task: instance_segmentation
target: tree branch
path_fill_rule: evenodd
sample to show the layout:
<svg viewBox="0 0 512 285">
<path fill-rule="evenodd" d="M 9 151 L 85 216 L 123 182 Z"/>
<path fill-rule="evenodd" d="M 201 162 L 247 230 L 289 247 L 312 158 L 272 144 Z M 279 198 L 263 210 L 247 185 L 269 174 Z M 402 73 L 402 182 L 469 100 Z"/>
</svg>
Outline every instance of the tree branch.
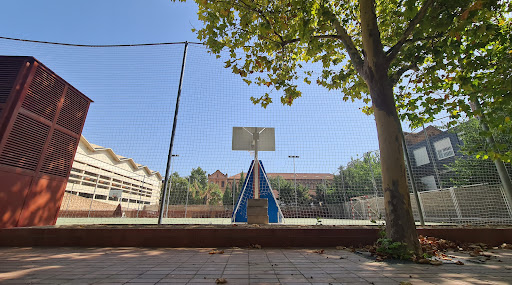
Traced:
<svg viewBox="0 0 512 285">
<path fill-rule="evenodd" d="M 280 39 L 280 43 L 282 47 L 283 47 L 289 44 L 300 41 L 302 39 L 298 38 L 289 40 L 284 40 L 284 38 L 273 28 L 272 24 L 265 14 L 261 9 L 254 7 L 254 8 L 249 5 L 243 1 L 239 0 L 239 2 L 243 4 L 246 8 L 254 12 L 259 14 L 271 28 L 274 34 Z M 320 35 L 316 36 L 312 36 L 312 38 L 321 39 L 341 39 L 336 35 Z M 268 39 L 274 42 L 277 42 L 270 39 Z"/>
<path fill-rule="evenodd" d="M 387 60 L 389 64 L 395 59 L 398 53 L 411 34 L 427 13 L 428 9 L 431 7 L 435 0 L 426 0 L 423 5 L 418 12 L 409 23 L 408 26 L 396 44 L 392 48 L 387 51 Z"/>
<path fill-rule="evenodd" d="M 377 22 L 377 18 L 375 10 L 375 0 L 359 0 L 361 24 L 361 29 L 363 48 L 365 52 L 365 64 L 373 70 L 377 69 L 380 64 L 385 63 L 385 54 L 383 50 L 383 46 L 381 41 L 379 28 Z"/>
<path fill-rule="evenodd" d="M 259 14 L 267 23 L 271 28 L 273 32 L 280 40 L 282 42 L 284 41 L 283 37 L 274 29 L 272 24 L 265 14 L 261 9 L 254 7 L 252 7 L 246 3 L 240 0 L 238 1 L 243 4 L 249 10 Z"/>
<path fill-rule="evenodd" d="M 337 33 L 337 37 L 341 40 L 353 64 L 356 71 L 361 75 L 363 75 L 364 62 L 350 35 L 348 35 L 347 31 L 341 24 L 334 13 L 330 9 L 326 9 L 330 16 L 330 20 L 334 26 Z"/>
<path fill-rule="evenodd" d="M 415 43 L 419 42 L 430 41 L 443 38 L 446 34 L 446 32 L 442 33 L 438 33 L 434 35 L 423 37 L 409 39 L 405 40 L 404 46 L 407 43 Z"/>
<path fill-rule="evenodd" d="M 320 39 L 332 39 L 341 40 L 341 38 L 337 35 L 319 35 L 315 36 L 311 36 L 311 38 Z M 281 42 L 281 45 L 284 46 L 288 44 L 298 42 L 302 40 L 299 38 L 294 38 L 296 39 L 286 40 Z"/>
<path fill-rule="evenodd" d="M 399 81 L 402 75 L 406 72 L 410 70 L 414 70 L 417 71 L 418 69 L 416 62 L 414 62 L 406 66 L 404 66 L 399 69 L 391 75 L 390 76 L 390 80 L 392 81 L 393 87 Z"/>
</svg>

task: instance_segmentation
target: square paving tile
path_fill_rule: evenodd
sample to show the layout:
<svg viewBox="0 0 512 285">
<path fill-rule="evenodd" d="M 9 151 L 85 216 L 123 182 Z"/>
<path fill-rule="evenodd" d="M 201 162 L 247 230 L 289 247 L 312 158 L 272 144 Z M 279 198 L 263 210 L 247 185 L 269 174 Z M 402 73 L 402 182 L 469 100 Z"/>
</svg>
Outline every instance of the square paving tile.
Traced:
<svg viewBox="0 0 512 285">
<path fill-rule="evenodd" d="M 385 285 L 408 281 L 414 284 L 511 284 L 512 276 L 512 250 L 497 250 L 494 254 L 499 257 L 484 264 L 468 263 L 464 266 L 446 265 L 435 267 L 430 265 L 377 263 L 347 251 L 331 249 L 326 249 L 325 254 L 318 254 L 308 249 L 284 249 L 274 248 L 257 250 L 236 248 L 226 249 L 224 254 L 214 255 L 209 254 L 210 249 L 176 249 L 166 248 L 156 249 L 132 248 L 0 248 L 0 283 L 5 284 L 193 284 L 214 284 L 216 278 L 222 277 L 228 279 L 228 285 L 237 284 L 245 285 L 252 284 L 366 284 Z"/>
</svg>

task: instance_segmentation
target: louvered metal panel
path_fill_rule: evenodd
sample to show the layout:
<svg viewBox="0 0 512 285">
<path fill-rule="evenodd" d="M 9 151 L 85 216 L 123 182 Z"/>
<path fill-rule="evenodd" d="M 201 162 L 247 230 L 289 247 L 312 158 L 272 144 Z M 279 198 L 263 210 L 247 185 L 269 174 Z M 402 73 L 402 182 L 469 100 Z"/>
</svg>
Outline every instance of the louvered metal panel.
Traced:
<svg viewBox="0 0 512 285">
<path fill-rule="evenodd" d="M 57 120 L 57 124 L 77 134 L 81 134 L 82 127 L 89 107 L 89 103 L 80 93 L 70 87 L 65 94 L 63 105 L 60 111 L 59 116 Z"/>
<path fill-rule="evenodd" d="M 62 177 L 67 177 L 71 168 L 75 151 L 77 147 L 78 143 L 78 139 L 57 130 L 55 130 L 48 145 L 44 161 L 40 171 L 43 173 L 54 175 Z"/>
<path fill-rule="evenodd" d="M 14 85 L 16 79 L 18 75 L 19 71 L 23 65 L 25 58 L 15 58 L 7 61 L 0 61 L 0 103 L 6 103 L 9 96 Z"/>
<path fill-rule="evenodd" d="M 51 225 L 55 222 L 83 126 L 91 100 L 77 90 L 34 58 L 24 57 L 0 56 L 0 116 L 0 147 L 0 227 L 33 226 Z M 21 84 L 17 89 L 15 84 Z"/>
<path fill-rule="evenodd" d="M 58 105 L 61 99 L 65 85 L 53 75 L 48 72 L 42 67 L 38 66 L 25 98 L 22 104 L 23 108 L 36 114 L 52 122 L 55 117 Z"/>
<path fill-rule="evenodd" d="M 51 127 L 29 117 L 22 114 L 18 114 L 11 131 L 8 137 L 5 145 L 0 155 L 0 164 L 2 164 L 29 170 L 35 171 L 42 154 L 43 149 Z"/>
</svg>

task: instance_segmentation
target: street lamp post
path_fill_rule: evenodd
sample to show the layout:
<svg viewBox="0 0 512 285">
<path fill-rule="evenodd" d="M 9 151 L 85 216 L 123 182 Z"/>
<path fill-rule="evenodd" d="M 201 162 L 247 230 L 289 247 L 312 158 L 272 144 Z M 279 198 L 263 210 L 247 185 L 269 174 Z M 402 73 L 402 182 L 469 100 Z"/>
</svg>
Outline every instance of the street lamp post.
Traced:
<svg viewBox="0 0 512 285">
<path fill-rule="evenodd" d="M 298 207 L 297 190 L 296 175 L 295 160 L 296 158 L 300 158 L 298 157 L 300 156 L 290 155 L 288 157 L 293 159 L 294 171 L 294 182 L 295 200 L 295 208 L 296 216 L 298 219 Z"/>
</svg>

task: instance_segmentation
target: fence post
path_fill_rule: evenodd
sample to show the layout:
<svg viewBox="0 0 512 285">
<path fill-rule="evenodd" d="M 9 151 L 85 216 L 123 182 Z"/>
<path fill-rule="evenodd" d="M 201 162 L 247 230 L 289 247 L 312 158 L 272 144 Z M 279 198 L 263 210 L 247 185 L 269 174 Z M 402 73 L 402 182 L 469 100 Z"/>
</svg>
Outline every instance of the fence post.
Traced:
<svg viewBox="0 0 512 285">
<path fill-rule="evenodd" d="M 232 191 L 232 198 L 233 210 L 234 212 L 235 204 L 236 188 L 236 178 L 233 178 Z"/>
<path fill-rule="evenodd" d="M 139 202 L 137 208 L 137 213 L 136 217 L 138 218 L 139 217 L 140 205 L 141 201 L 142 203 L 142 193 L 145 181 L 146 176 L 144 175 L 141 185 L 140 189 L 139 190 Z"/>
<path fill-rule="evenodd" d="M 191 176 L 189 176 L 187 188 L 186 202 L 185 209 L 185 218 L 187 218 L 188 204 L 189 196 L 190 188 L 191 180 Z"/>
<path fill-rule="evenodd" d="M 424 220 L 428 218 L 427 213 L 425 212 L 423 203 L 421 195 L 423 194 L 416 192 L 417 195 L 418 203 L 421 207 L 421 217 L 423 218 L 423 222 L 421 224 L 422 226 L 426 225 L 424 223 Z"/>
<path fill-rule="evenodd" d="M 160 209 L 159 213 L 158 224 L 161 225 L 163 216 L 164 203 L 166 200 L 168 187 L 169 173 L 170 168 L 171 164 L 172 152 L 177 122 L 177 119 L 181 94 L 184 72 L 186 60 L 188 46 L 188 42 L 185 42 L 184 49 L 182 64 L 177 97 L 173 125 L 169 150 L 165 176 L 164 181 L 164 185 L 163 192 L 160 199 Z"/>
<path fill-rule="evenodd" d="M 93 200 L 94 200 L 95 192 L 97 188 L 99 180 L 99 178 L 100 174 L 97 174 L 95 187 L 93 191 L 93 195 L 92 195 L 90 204 L 88 214 L 88 219 L 90 216 L 91 211 Z"/>
<path fill-rule="evenodd" d="M 436 160 L 437 155 L 436 155 L 435 151 L 430 143 L 430 140 L 428 134 L 424 125 L 422 125 L 423 127 L 423 133 L 424 131 L 427 147 L 427 157 L 429 152 L 432 154 L 432 162 L 434 170 L 437 180 L 438 181 L 439 189 L 442 189 L 443 187 L 441 179 L 437 165 Z"/>
<path fill-rule="evenodd" d="M 501 193 L 504 200 L 505 206 L 507 209 L 509 215 L 512 220 L 512 205 L 509 201 L 507 197 L 507 193 L 506 193 L 504 188 L 502 187 L 499 188 L 499 189 Z"/>
<path fill-rule="evenodd" d="M 421 226 L 425 226 L 424 215 L 422 204 L 416 187 L 416 181 L 415 181 L 410 158 L 407 147 L 405 139 L 405 137 L 402 131 L 402 142 L 403 150 L 405 158 L 406 165 L 409 176 L 410 181 L 412 190 L 415 197 L 416 202 Z"/>
<path fill-rule="evenodd" d="M 167 195 L 166 204 L 166 208 L 165 213 L 167 219 L 168 217 L 168 209 L 170 201 L 170 195 L 172 191 L 172 187 L 173 171 L 174 164 L 171 165 L 170 175 L 169 186 Z M 179 157 L 179 155 L 173 154 L 172 153 L 171 157 Z"/>
<path fill-rule="evenodd" d="M 373 171 L 372 163 L 371 152 L 367 152 L 366 154 L 368 161 L 369 169 L 371 173 L 372 181 L 373 186 L 374 190 L 376 205 L 375 204 L 377 211 L 377 215 L 376 219 L 379 218 L 380 211 L 378 203 L 378 193 L 377 186 L 375 178 L 375 175 Z"/>
<path fill-rule="evenodd" d="M 494 162 L 502 184 L 505 196 L 509 206 L 509 208 L 512 207 L 512 183 L 509 175 L 508 175 L 506 167 L 501 159 L 497 158 L 498 159 L 494 159 Z M 482 130 L 487 131 L 485 132 L 490 132 L 489 126 L 483 121 L 483 114 L 481 115 L 476 115 L 480 123 Z M 486 137 L 486 140 L 489 145 L 494 146 L 495 142 L 493 137 L 491 133 L 491 136 Z M 481 109 L 481 105 L 479 101 L 475 99 L 474 104 L 476 109 L 482 113 Z"/>
<path fill-rule="evenodd" d="M 456 211 L 457 217 L 460 221 L 462 219 L 462 215 L 460 209 L 458 201 L 456 197 L 456 195 L 453 187 L 452 186 L 449 190 L 450 195 Z"/>
<path fill-rule="evenodd" d="M 69 206 L 71 199 L 73 196 L 73 194 L 72 194 L 75 184 L 75 182 L 72 182 L 71 193 L 67 193 L 69 194 L 68 198 L 69 197 L 66 205 L 66 209 L 65 211 L 67 212 L 69 208 Z"/>
</svg>

